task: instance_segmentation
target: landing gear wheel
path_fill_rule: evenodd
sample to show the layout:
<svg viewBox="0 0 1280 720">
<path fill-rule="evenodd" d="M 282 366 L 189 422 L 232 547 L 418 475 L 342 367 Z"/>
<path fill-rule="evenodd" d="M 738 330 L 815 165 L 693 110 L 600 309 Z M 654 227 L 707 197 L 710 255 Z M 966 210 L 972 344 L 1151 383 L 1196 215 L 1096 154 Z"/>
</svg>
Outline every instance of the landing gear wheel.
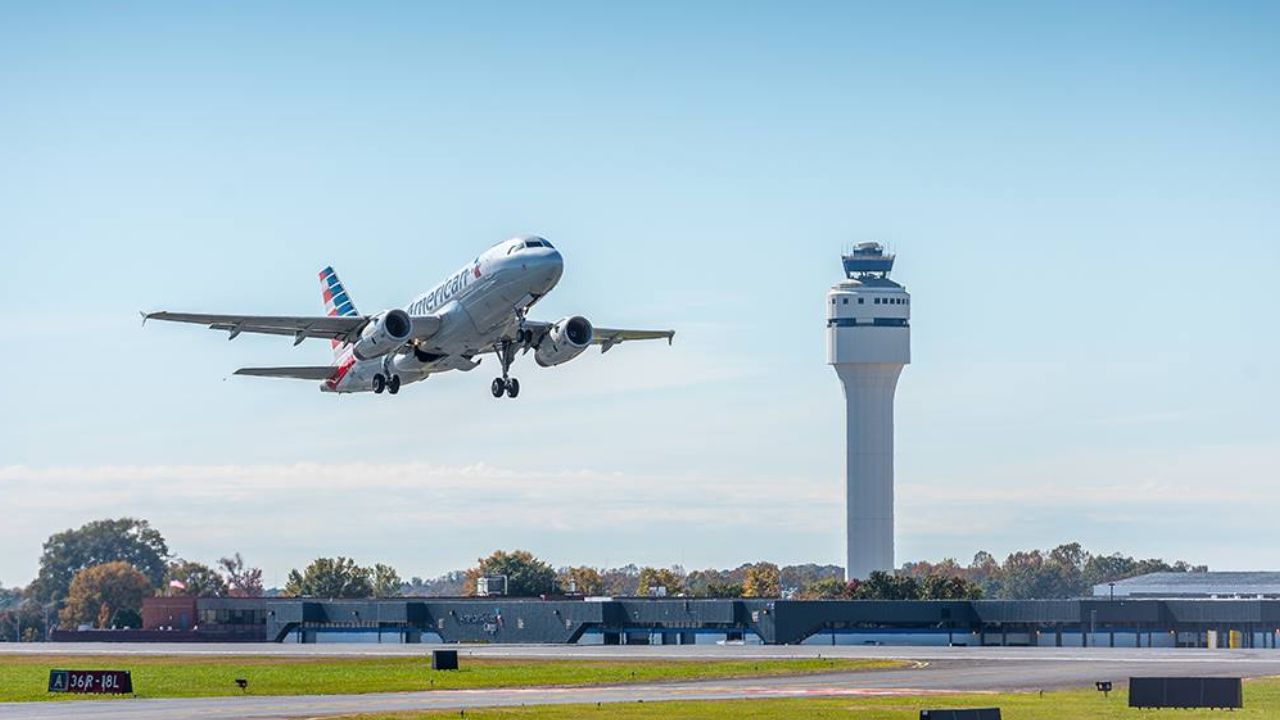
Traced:
<svg viewBox="0 0 1280 720">
<path fill-rule="evenodd" d="M 398 375 L 393 375 L 387 383 L 387 390 L 391 395 L 397 394 L 401 386 L 401 381 Z"/>
<path fill-rule="evenodd" d="M 520 389 L 519 381 L 515 378 L 510 378 L 506 383 L 506 393 L 509 398 L 515 398 L 518 396 Z"/>
<path fill-rule="evenodd" d="M 495 378 L 491 385 L 491 392 L 494 398 L 500 398 L 504 393 L 506 384 L 502 378 Z"/>
<path fill-rule="evenodd" d="M 372 381 L 372 389 L 375 394 L 381 394 L 386 387 L 386 378 L 381 374 L 375 374 Z"/>
</svg>

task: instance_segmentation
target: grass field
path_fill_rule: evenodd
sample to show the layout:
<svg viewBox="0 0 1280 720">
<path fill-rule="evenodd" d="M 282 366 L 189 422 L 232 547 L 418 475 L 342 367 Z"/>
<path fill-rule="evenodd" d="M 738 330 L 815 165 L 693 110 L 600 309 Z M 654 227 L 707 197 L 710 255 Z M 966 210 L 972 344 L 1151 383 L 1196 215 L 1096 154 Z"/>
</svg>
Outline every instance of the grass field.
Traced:
<svg viewBox="0 0 1280 720">
<path fill-rule="evenodd" d="M 507 687 L 583 685 L 688 680 L 883 669 L 902 666 L 900 661 L 810 659 L 754 661 L 532 661 L 460 657 L 462 669 L 455 671 L 431 671 L 428 655 L 413 658 L 286 658 L 242 656 L 202 657 L 37 656 L 0 658 L 0 701 L 84 699 L 82 695 L 51 694 L 46 692 L 49 669 L 130 669 L 137 697 L 197 697 L 241 694 L 234 679 L 247 678 L 250 695 L 348 694 L 380 692 Z"/>
<path fill-rule="evenodd" d="M 696 720 L 724 720 L 744 718 L 754 720 L 831 720 L 918 720 L 920 710 L 965 707 L 1000 707 L 1003 720 L 1101 720 L 1175 717 L 1179 720 L 1229 717 L 1233 720 L 1260 720 L 1264 718 L 1280 718 L 1280 679 L 1245 681 L 1244 709 L 1232 712 L 1203 710 L 1150 711 L 1127 708 L 1127 692 L 1113 692 L 1108 698 L 1092 689 L 1036 693 L 979 694 L 956 696 L 909 697 L 858 697 L 638 703 L 595 705 L 538 706 L 466 710 L 465 717 L 474 720 L 558 720 L 572 718 L 604 718 L 626 720 L 646 720 L 675 717 Z M 459 711 L 451 711 L 351 716 L 347 720 L 431 720 L 448 717 L 459 717 Z"/>
</svg>

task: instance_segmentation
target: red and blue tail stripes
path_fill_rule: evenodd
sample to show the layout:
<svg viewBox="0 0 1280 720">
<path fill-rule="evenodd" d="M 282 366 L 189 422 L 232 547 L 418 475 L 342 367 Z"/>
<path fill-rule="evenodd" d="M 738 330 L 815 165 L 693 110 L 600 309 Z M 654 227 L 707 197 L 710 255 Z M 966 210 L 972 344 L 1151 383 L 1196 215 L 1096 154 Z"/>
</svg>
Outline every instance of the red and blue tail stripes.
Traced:
<svg viewBox="0 0 1280 720">
<path fill-rule="evenodd" d="M 354 316 L 358 314 L 344 287 L 332 267 L 325 267 L 319 275 L 327 316 Z M 332 340 L 332 346 L 336 353 L 343 344 L 337 340 Z"/>
</svg>

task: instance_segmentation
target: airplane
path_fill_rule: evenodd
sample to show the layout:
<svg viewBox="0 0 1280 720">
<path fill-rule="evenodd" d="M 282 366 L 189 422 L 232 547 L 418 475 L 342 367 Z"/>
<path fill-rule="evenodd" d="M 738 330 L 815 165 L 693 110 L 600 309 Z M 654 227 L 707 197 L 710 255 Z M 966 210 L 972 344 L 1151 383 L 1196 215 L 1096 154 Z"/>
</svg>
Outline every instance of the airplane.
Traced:
<svg viewBox="0 0 1280 720">
<path fill-rule="evenodd" d="M 550 323 L 528 319 L 529 309 L 555 287 L 564 271 L 561 253 L 542 237 L 523 234 L 493 246 L 404 307 L 385 310 L 372 315 L 359 314 L 332 266 L 318 273 L 327 314 L 323 316 L 264 316 L 189 313 L 163 311 L 143 313 L 143 319 L 207 325 L 210 329 L 227 331 L 229 341 L 244 333 L 292 336 L 295 347 L 307 338 L 330 339 L 335 358 L 333 365 L 241 368 L 234 373 L 238 375 L 320 381 L 320 391 L 336 393 L 367 392 L 397 394 L 402 386 L 448 370 L 470 371 L 480 364 L 480 354 L 495 353 L 502 373 L 490 383 L 492 396 L 518 397 L 520 382 L 509 374 L 517 353 L 533 351 L 538 366 L 553 367 L 570 361 L 592 345 L 600 345 L 602 353 L 623 342 L 664 338 L 673 342 L 674 330 L 632 330 L 596 327 L 584 317 L 573 314 Z"/>
</svg>

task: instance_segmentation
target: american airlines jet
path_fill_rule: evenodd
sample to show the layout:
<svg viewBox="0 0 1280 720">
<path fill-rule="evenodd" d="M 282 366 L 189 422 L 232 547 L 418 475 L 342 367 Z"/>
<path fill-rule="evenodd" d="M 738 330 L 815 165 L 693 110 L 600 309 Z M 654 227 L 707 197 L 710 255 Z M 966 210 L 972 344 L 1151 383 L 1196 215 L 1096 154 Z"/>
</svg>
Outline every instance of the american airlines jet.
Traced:
<svg viewBox="0 0 1280 720">
<path fill-rule="evenodd" d="M 373 315 L 360 315 L 333 269 L 328 266 L 318 275 L 327 312 L 326 316 L 264 316 L 155 312 L 143 314 L 144 322 L 149 319 L 199 324 L 229 332 L 229 340 L 245 332 L 292 336 L 295 346 L 308 338 L 330 339 L 336 362 L 325 366 L 242 368 L 235 374 L 320 381 L 322 391 L 340 393 L 365 392 L 396 394 L 402 386 L 448 370 L 470 371 L 479 365 L 482 353 L 495 352 L 502 374 L 490 384 L 493 397 L 517 397 L 521 384 L 508 374 L 517 352 L 533 351 L 537 364 L 547 368 L 572 360 L 594 343 L 604 352 L 625 341 L 664 338 L 672 342 L 673 330 L 630 330 L 594 327 L 586 318 L 572 315 L 550 323 L 527 319 L 529 309 L 556 286 L 563 272 L 562 256 L 549 242 L 538 236 L 519 236 L 494 246 L 404 307 L 386 310 Z"/>
</svg>

